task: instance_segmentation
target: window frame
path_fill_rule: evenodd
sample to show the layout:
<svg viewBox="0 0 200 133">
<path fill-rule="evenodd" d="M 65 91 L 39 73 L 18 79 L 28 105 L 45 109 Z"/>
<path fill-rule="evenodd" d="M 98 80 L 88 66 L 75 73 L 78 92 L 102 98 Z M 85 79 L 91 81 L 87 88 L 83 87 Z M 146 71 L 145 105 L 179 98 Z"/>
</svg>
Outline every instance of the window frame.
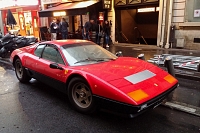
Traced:
<svg viewBox="0 0 200 133">
<path fill-rule="evenodd" d="M 194 17 L 194 11 L 198 9 L 195 9 L 198 7 L 195 7 L 195 5 L 199 5 L 195 3 L 198 2 L 200 2 L 200 1 L 193 0 L 193 4 L 192 6 L 188 0 L 186 0 L 185 3 L 185 12 L 184 19 L 184 23 L 199 23 L 200 25 L 200 17 Z M 192 16 L 192 20 L 190 17 L 188 16 Z M 199 8 L 197 8 L 200 10 L 200 5 Z M 189 7 L 193 6 L 192 8 Z"/>
<path fill-rule="evenodd" d="M 41 55 L 36 57 L 38 57 L 46 60 L 52 62 L 59 64 L 66 65 L 65 60 L 64 60 L 62 55 L 59 49 L 56 45 L 52 44 L 39 44 L 36 48 L 34 52 L 35 57 L 36 55 L 35 52 L 39 46 L 44 45 L 44 46 L 41 53 L 39 54 Z M 62 59 L 62 63 L 57 61 L 58 62 L 55 62 L 53 61 L 42 57 L 45 49 L 46 47 L 50 47 L 55 49 L 61 58 Z M 57 56 L 58 58 L 58 55 Z"/>
<path fill-rule="evenodd" d="M 37 46 L 34 51 L 34 55 L 37 57 L 41 58 L 43 52 L 45 47 L 46 47 L 46 44 L 41 44 L 37 45 Z M 43 47 L 41 52 L 40 55 L 41 56 L 37 56 L 35 52 L 38 48 L 39 46 L 43 45 L 45 46 Z"/>
</svg>

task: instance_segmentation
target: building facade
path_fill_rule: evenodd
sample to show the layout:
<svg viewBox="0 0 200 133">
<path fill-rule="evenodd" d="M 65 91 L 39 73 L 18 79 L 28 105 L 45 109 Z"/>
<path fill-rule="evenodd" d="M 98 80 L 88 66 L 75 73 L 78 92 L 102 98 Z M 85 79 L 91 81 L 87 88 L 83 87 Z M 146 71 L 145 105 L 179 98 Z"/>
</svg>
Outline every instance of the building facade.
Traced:
<svg viewBox="0 0 200 133">
<path fill-rule="evenodd" d="M 115 0 L 114 4 L 116 21 L 115 25 L 116 41 L 124 43 L 143 44 L 157 45 L 156 44 L 157 36 L 158 24 L 159 4 L 159 0 Z"/>
<path fill-rule="evenodd" d="M 1 32 L 4 34 L 14 31 L 19 31 L 19 35 L 20 34 L 23 36 L 30 36 L 30 35 L 34 36 L 39 37 L 39 33 L 38 29 L 39 25 L 39 21 L 38 12 L 40 4 L 38 0 L 33 0 L 27 3 L 25 0 L 1 0 L 0 3 L 1 16 L 0 14 L 1 20 Z M 7 24 L 8 10 L 10 10 L 16 21 L 16 25 L 12 26 Z"/>
<path fill-rule="evenodd" d="M 68 35 L 74 34 L 79 28 L 84 26 L 85 23 L 91 19 L 98 20 L 103 23 L 104 20 L 108 19 L 108 13 L 112 8 L 111 6 L 112 0 L 41 0 L 41 5 L 42 9 L 39 13 L 41 25 L 41 27 L 45 27 L 49 28 L 49 26 L 53 18 L 57 18 L 57 20 L 59 20 L 64 17 L 67 21 L 69 24 L 69 28 L 68 30 L 70 34 Z"/>
<path fill-rule="evenodd" d="M 178 47 L 190 49 L 200 49 L 200 1 L 198 0 L 170 0 L 171 4 L 172 2 L 172 6 L 171 8 L 173 13 L 172 14 L 172 22 L 171 24 L 175 26 L 175 33 L 176 47 Z"/>
<path fill-rule="evenodd" d="M 196 49 L 200 49 L 200 34 L 199 30 L 200 28 L 200 0 L 114 0 L 115 18 L 116 16 L 115 27 L 115 40 L 118 42 L 126 43 L 141 44 L 156 45 L 160 47 L 166 48 L 170 48 L 172 47 L 177 48 Z"/>
</svg>

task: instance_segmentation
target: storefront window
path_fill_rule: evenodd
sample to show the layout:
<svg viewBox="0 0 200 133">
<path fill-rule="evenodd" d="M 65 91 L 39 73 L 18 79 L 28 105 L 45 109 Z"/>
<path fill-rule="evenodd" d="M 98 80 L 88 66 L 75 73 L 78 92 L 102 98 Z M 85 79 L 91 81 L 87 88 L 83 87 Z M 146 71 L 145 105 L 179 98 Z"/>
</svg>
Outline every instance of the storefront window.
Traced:
<svg viewBox="0 0 200 133">
<path fill-rule="evenodd" d="M 75 17 L 74 15 L 74 23 L 75 31 L 77 31 L 81 25 L 81 20 L 80 15 L 76 15 Z"/>
<path fill-rule="evenodd" d="M 31 12 L 24 12 L 24 16 L 25 20 L 24 18 L 25 23 L 26 35 L 29 35 L 27 36 L 33 35 L 33 30 L 32 19 Z"/>
<path fill-rule="evenodd" d="M 186 12 L 185 21 L 188 22 L 200 22 L 200 0 L 187 0 L 186 5 Z"/>
<path fill-rule="evenodd" d="M 89 14 L 85 14 L 87 15 L 82 15 L 83 21 L 82 25 L 83 24 L 84 26 L 86 22 L 89 21 Z"/>
</svg>

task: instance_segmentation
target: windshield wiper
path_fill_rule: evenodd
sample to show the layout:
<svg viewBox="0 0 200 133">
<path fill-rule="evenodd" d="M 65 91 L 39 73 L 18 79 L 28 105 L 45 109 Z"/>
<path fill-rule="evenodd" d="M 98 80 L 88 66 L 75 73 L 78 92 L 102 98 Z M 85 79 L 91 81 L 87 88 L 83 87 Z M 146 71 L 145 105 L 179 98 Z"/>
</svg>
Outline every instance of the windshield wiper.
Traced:
<svg viewBox="0 0 200 133">
<path fill-rule="evenodd" d="M 101 59 L 102 60 L 98 59 L 99 60 L 95 59 L 88 58 L 86 59 L 80 60 L 74 63 L 75 64 L 82 62 L 95 61 L 105 61 Z"/>
<path fill-rule="evenodd" d="M 116 58 L 95 58 L 97 60 L 103 60 L 104 62 L 105 59 L 108 60 L 116 60 Z"/>
<path fill-rule="evenodd" d="M 86 59 L 80 60 L 74 63 L 75 64 L 82 62 L 94 61 L 98 62 L 103 61 L 105 61 L 105 59 L 110 60 L 117 60 L 113 58 L 88 58 Z"/>
</svg>

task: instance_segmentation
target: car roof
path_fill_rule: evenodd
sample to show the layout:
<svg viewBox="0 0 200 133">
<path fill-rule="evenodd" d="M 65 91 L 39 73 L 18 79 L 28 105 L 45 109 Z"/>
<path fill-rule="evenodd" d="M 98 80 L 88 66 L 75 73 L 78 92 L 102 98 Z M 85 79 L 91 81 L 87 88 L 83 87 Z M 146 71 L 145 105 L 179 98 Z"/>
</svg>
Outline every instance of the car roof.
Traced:
<svg viewBox="0 0 200 133">
<path fill-rule="evenodd" d="M 44 43 L 53 44 L 58 46 L 69 45 L 71 45 L 76 44 L 90 42 L 88 43 L 93 43 L 93 42 L 86 40 L 72 39 L 69 39 L 65 40 L 57 40 L 49 41 L 45 41 L 39 44 L 42 44 Z"/>
</svg>

